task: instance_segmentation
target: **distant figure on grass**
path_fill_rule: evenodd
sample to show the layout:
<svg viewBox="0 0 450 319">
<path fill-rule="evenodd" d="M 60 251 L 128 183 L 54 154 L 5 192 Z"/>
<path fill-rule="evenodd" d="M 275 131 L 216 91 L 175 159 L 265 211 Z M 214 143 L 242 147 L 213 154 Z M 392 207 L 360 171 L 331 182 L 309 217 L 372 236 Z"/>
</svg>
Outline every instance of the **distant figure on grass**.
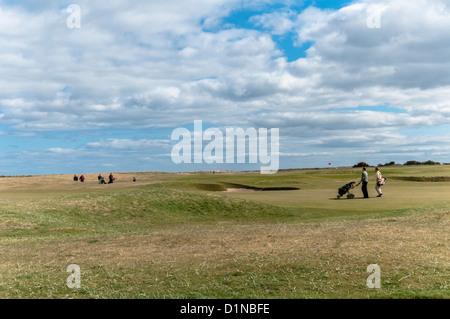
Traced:
<svg viewBox="0 0 450 319">
<path fill-rule="evenodd" d="M 85 178 L 83 174 L 82 176 L 81 174 L 80 181 L 84 183 L 85 182 Z"/>
<path fill-rule="evenodd" d="M 100 173 L 98 176 L 98 180 L 99 184 L 102 184 L 102 179 L 104 179 Z"/>
<path fill-rule="evenodd" d="M 101 184 L 107 184 L 106 180 L 103 178 L 105 177 L 101 177 L 100 181 L 98 182 Z"/>
<path fill-rule="evenodd" d="M 77 175 L 74 175 L 73 181 L 74 180 L 76 182 L 78 182 L 79 179 Z"/>
<path fill-rule="evenodd" d="M 135 176 L 134 178 L 133 176 L 133 182 L 136 182 L 137 181 Z"/>
<path fill-rule="evenodd" d="M 378 168 L 375 168 L 377 182 L 375 188 L 378 194 L 377 198 L 378 197 L 382 197 L 382 193 L 381 186 L 383 186 L 385 183 L 385 178 L 383 178 L 381 173 Z"/>
<path fill-rule="evenodd" d="M 363 167 L 362 170 L 362 176 L 360 181 L 356 186 L 360 185 L 362 182 L 362 186 L 361 189 L 363 193 L 364 197 L 365 198 L 369 198 L 367 187 L 368 183 L 368 175 L 367 171 L 365 167 Z"/>
<path fill-rule="evenodd" d="M 109 184 L 112 184 L 113 183 L 115 179 L 112 173 L 110 173 L 109 178 Z"/>
</svg>

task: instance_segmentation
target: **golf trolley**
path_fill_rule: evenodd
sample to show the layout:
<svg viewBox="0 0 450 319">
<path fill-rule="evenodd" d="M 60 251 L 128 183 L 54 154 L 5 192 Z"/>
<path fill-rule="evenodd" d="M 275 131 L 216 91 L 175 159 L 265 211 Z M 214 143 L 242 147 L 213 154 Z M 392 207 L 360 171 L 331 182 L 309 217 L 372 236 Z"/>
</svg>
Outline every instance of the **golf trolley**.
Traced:
<svg viewBox="0 0 450 319">
<path fill-rule="evenodd" d="M 347 194 L 347 199 L 354 199 L 355 197 L 355 195 L 349 191 L 355 187 L 355 182 L 351 182 L 339 188 L 338 191 L 337 199 L 339 199 L 345 195 Z"/>
</svg>

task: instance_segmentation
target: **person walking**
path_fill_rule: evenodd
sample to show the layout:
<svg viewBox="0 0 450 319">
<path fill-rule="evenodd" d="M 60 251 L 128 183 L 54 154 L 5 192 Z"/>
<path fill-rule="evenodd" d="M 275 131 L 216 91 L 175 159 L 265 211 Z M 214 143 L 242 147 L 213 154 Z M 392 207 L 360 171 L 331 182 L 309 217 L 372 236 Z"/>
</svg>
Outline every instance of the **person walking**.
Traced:
<svg viewBox="0 0 450 319">
<path fill-rule="evenodd" d="M 363 167 L 362 170 L 362 176 L 360 182 L 355 186 L 357 186 L 362 183 L 362 185 L 361 189 L 363 193 L 364 197 L 365 198 L 369 198 L 367 187 L 368 183 L 368 175 L 367 171 L 365 167 Z"/>
<path fill-rule="evenodd" d="M 377 198 L 378 197 L 382 197 L 382 192 L 381 188 L 382 184 L 382 180 L 383 178 L 381 173 L 378 168 L 375 168 L 376 176 L 376 180 L 377 180 L 375 188 L 378 194 Z"/>
</svg>

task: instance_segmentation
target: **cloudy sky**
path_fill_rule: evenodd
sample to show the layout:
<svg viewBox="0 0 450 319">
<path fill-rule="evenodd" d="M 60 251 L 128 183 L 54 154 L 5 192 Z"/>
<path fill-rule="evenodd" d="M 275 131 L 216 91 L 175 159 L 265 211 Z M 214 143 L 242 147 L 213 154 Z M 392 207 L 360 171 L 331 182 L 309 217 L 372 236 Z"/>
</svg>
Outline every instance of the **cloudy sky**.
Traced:
<svg viewBox="0 0 450 319">
<path fill-rule="evenodd" d="M 193 129 L 195 120 L 202 120 L 205 128 L 280 128 L 280 168 L 342 166 L 364 161 L 374 165 L 391 161 L 428 160 L 450 162 L 450 3 L 446 0 L 313 1 L 309 0 L 184 0 L 83 1 L 34 0 L 20 1 L 0 0 L 0 175 L 115 172 L 122 171 L 179 171 L 225 169 L 233 170 L 258 169 L 259 165 L 233 164 L 175 165 L 170 156 L 174 143 L 170 135 L 177 128 Z M 80 7 L 80 28 L 76 28 L 76 12 L 66 10 L 72 3 Z"/>
</svg>

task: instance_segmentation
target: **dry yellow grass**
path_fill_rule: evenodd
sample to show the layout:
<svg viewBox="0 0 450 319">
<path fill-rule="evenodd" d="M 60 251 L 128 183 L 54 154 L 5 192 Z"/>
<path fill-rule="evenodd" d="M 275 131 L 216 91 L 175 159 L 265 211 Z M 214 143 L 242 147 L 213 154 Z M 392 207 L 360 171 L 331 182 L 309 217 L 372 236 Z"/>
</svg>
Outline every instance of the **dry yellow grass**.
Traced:
<svg viewBox="0 0 450 319">
<path fill-rule="evenodd" d="M 395 280 L 409 288 L 424 289 L 422 282 L 427 279 L 422 267 L 435 266 L 442 269 L 450 269 L 449 245 L 450 221 L 450 213 L 436 213 L 431 215 L 379 220 L 356 221 L 349 223 L 344 222 L 299 224 L 284 224 L 237 225 L 233 223 L 220 223 L 216 225 L 163 228 L 144 235 L 119 236 L 73 240 L 59 240 L 31 243 L 17 243 L 0 246 L 1 268 L 13 270 L 17 275 L 23 271 L 23 265 L 30 265 L 42 269 L 59 268 L 63 271 L 67 265 L 75 263 L 86 269 L 91 269 L 100 266 L 107 272 L 113 272 L 120 268 L 144 268 L 150 266 L 169 271 L 180 271 L 195 270 L 200 273 L 206 269 L 225 274 L 241 268 L 258 270 L 270 264 L 308 266 L 324 273 L 334 272 L 339 275 L 340 284 L 344 285 L 346 281 L 359 276 L 361 287 L 364 287 L 366 276 L 362 267 L 372 264 L 379 264 L 385 277 L 393 277 L 397 274 L 403 274 Z M 443 286 L 447 287 L 449 278 L 441 277 L 435 279 Z M 90 272 L 91 277 L 95 277 L 95 272 Z"/>
<path fill-rule="evenodd" d="M 124 232 L 36 238 L 30 237 L 9 237 L 0 242 L 0 298 L 28 297 L 51 298 L 89 297 L 94 298 L 136 298 L 232 297 L 257 298 L 274 296 L 283 298 L 328 297 L 403 297 L 426 296 L 450 297 L 449 290 L 450 252 L 449 248 L 450 214 L 447 209 L 423 212 L 372 219 L 345 218 L 324 220 L 320 222 L 304 222 L 300 219 L 282 223 L 275 219 L 258 221 L 218 220 L 211 222 L 153 226 L 144 231 L 133 232 L 124 219 Z M 82 195 L 105 190 L 113 194 L 117 191 L 129 189 L 134 190 L 153 183 L 168 182 L 180 175 L 149 173 L 140 175 L 131 174 L 115 174 L 118 178 L 114 185 L 98 185 L 96 174 L 88 175 L 86 184 L 74 183 L 70 175 L 20 178 L 0 178 L 0 188 L 3 199 L 13 211 L 32 212 L 55 202 L 52 198 L 66 194 L 81 194 L 80 198 L 65 198 L 65 205 L 73 210 L 80 204 L 87 214 L 94 212 L 109 219 L 108 206 L 104 204 L 105 198 L 87 198 Z M 80 292 L 69 291 L 65 286 L 66 268 L 69 264 L 78 264 L 82 267 L 84 289 Z M 365 285 L 367 276 L 366 266 L 377 263 L 381 267 L 383 288 L 379 291 L 369 291 Z M 5 215 L 0 224 L 0 232 L 7 232 L 18 228 L 25 232 L 39 225 L 26 220 L 18 224 Z M 60 233 L 74 229 L 60 225 L 49 227 L 46 231 Z M 209 196 L 213 199 L 229 195 L 217 193 Z M 139 180 L 135 183 L 131 182 L 134 175 Z"/>
<path fill-rule="evenodd" d="M 410 216 L 391 219 L 325 223 L 237 225 L 225 222 L 215 225 L 189 226 L 173 228 L 164 228 L 153 231 L 149 234 L 124 236 L 102 237 L 97 243 L 88 243 L 89 239 L 70 240 L 70 239 L 21 244 L 17 242 L 9 245 L 1 245 L 0 250 L 4 266 L 9 259 L 24 263 L 33 256 L 43 263 L 51 263 L 59 260 L 64 263 L 81 260 L 87 263 L 100 263 L 110 266 L 127 266 L 151 261 L 170 262 L 176 261 L 181 264 L 208 261 L 214 263 L 226 262 L 226 255 L 234 259 L 245 260 L 248 255 L 255 253 L 280 258 L 287 254 L 302 256 L 307 259 L 328 255 L 344 255 L 357 259 L 362 257 L 376 261 L 378 255 L 383 262 L 383 256 L 405 264 L 417 261 L 431 261 L 449 268 L 450 264 L 449 245 L 450 213 L 436 213 L 425 216 Z M 6 258 L 14 254 L 15 258 Z M 71 258 L 65 258 L 68 253 Z"/>
</svg>

